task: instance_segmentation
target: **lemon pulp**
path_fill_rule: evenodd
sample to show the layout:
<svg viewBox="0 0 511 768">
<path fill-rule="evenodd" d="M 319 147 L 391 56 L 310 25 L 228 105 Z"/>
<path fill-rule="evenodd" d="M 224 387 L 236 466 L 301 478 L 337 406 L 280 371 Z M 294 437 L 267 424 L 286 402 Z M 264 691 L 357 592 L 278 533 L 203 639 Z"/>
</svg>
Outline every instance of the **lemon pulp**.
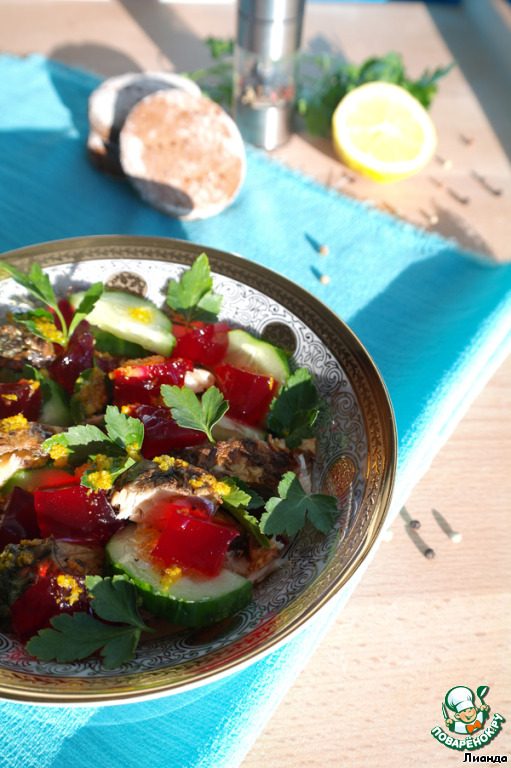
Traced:
<svg viewBox="0 0 511 768">
<path fill-rule="evenodd" d="M 363 85 L 347 94 L 335 110 L 332 121 L 333 146 L 341 160 L 350 167 L 378 181 L 396 181 L 407 177 L 417 172 L 430 160 L 436 146 L 436 132 L 430 117 L 420 103 L 404 89 L 391 84 L 376 82 Z"/>
</svg>

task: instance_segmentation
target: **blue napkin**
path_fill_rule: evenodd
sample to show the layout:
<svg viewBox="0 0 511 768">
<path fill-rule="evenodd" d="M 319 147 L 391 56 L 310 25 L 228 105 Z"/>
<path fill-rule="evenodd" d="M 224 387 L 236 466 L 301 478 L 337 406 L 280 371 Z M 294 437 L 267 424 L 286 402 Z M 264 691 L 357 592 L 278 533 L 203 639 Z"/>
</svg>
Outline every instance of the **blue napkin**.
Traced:
<svg viewBox="0 0 511 768">
<path fill-rule="evenodd" d="M 492 266 L 481 256 L 461 251 L 455 243 L 417 229 L 371 207 L 341 196 L 271 160 L 261 152 L 248 148 L 248 175 L 243 189 L 233 206 L 213 219 L 185 223 L 170 219 L 144 204 L 128 184 L 103 175 L 89 164 L 86 156 L 87 98 L 99 81 L 96 76 L 35 56 L 22 59 L 0 56 L 0 128 L 3 145 L 0 166 L 0 252 L 42 241 L 93 234 L 131 234 L 175 237 L 234 252 L 276 270 L 311 291 L 350 325 L 373 357 L 386 382 L 396 412 L 400 454 L 396 488 L 389 523 L 473 399 L 511 349 L 511 266 Z M 154 768 L 227 768 L 239 765 L 257 735 L 316 646 L 329 622 L 343 607 L 369 561 L 323 613 L 283 647 L 248 668 L 199 689 L 147 702 L 95 708 L 39 708 L 7 702 L 0 703 L 0 764 L 6 768 L 70 765 L 91 767 L 150 766 Z M 327 243 L 331 253 L 322 259 L 311 243 Z M 329 284 L 319 282 L 319 273 L 329 274 Z"/>
</svg>

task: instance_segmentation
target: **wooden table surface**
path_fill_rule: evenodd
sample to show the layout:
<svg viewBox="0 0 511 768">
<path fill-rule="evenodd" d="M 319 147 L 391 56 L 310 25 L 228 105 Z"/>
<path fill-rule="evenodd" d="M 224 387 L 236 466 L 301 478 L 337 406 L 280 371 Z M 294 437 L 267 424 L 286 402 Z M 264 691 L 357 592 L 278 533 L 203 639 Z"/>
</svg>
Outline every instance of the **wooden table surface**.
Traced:
<svg viewBox="0 0 511 768">
<path fill-rule="evenodd" d="M 511 580 L 511 362 L 508 358 L 493 375 L 414 490 L 391 529 L 392 539 L 382 544 L 355 593 L 283 699 L 243 762 L 243 768 L 332 768 L 342 765 L 387 767 L 425 765 L 444 766 L 463 763 L 463 754 L 440 745 L 429 733 L 435 725 L 443 726 L 441 703 L 447 690 L 456 685 L 488 685 L 487 703 L 508 720 L 499 736 L 477 756 L 511 756 L 510 592 Z M 369 200 L 417 224 L 432 229 L 498 261 L 511 261 L 511 130 L 511 89 L 506 74 L 463 6 L 411 2 L 375 4 L 309 3 L 305 16 L 304 49 L 336 51 L 354 62 L 392 50 L 400 51 L 411 75 L 456 60 L 457 66 L 442 82 L 431 112 L 439 135 L 438 155 L 420 175 L 393 186 L 381 187 L 360 178 L 346 179 L 346 169 L 334 159 L 329 141 L 297 135 L 276 155 L 345 193 Z M 113 0 L 107 2 L 28 0 L 0 0 L 0 50 L 20 55 L 36 51 L 107 76 L 140 69 L 173 69 L 184 72 L 209 63 L 203 38 L 234 36 L 235 10 L 233 5 L 164 4 L 147 0 Z M 421 522 L 420 537 L 437 553 L 435 559 L 426 560 L 412 540 L 407 523 L 413 517 Z M 490 194 L 472 174 L 481 173 L 501 194 Z M 454 544 L 445 533 L 445 524 L 462 534 L 462 541 Z M 470 198 L 462 204 L 455 196 Z"/>
</svg>

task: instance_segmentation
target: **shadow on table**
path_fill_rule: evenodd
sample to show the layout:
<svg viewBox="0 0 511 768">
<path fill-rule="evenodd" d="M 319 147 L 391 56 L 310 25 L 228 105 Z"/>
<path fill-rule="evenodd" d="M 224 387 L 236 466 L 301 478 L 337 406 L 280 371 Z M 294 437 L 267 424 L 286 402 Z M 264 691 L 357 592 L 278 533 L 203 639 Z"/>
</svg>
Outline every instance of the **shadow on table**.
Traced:
<svg viewBox="0 0 511 768">
<path fill-rule="evenodd" d="M 509 115 L 511 111 L 511 100 L 507 83 L 491 59 L 488 50 L 482 41 L 474 24 L 467 16 L 467 12 L 461 7 L 447 7 L 437 3 L 427 3 L 427 10 L 449 49 L 457 65 L 470 85 L 495 132 L 506 154 L 511 158 L 511 133 L 509 129 Z M 466 131 L 471 131 L 468 125 Z"/>
<path fill-rule="evenodd" d="M 400 444 L 405 454 L 412 442 L 431 429 L 428 448 L 438 449 L 441 438 L 436 431 L 445 429 L 445 422 L 451 419 L 459 403 L 466 397 L 470 398 L 469 382 L 476 376 L 475 371 L 485 366 L 499 340 L 496 330 L 502 322 L 503 303 L 511 285 L 511 265 L 494 265 L 469 254 L 463 254 L 454 247 L 441 246 L 437 253 L 409 265 L 380 293 L 362 309 L 349 319 L 350 326 L 364 344 L 375 361 L 386 383 L 394 407 Z M 452 399 L 452 392 L 460 393 L 457 402 Z"/>
<path fill-rule="evenodd" d="M 49 53 L 50 58 L 70 66 L 77 67 L 87 71 L 95 73 L 102 77 L 109 77 L 122 74 L 142 71 L 138 63 L 123 52 L 112 47 L 93 43 L 84 43 L 79 45 L 75 44 L 63 45 L 55 48 Z"/>
<path fill-rule="evenodd" d="M 492 260 L 495 260 L 495 255 L 488 243 L 472 228 L 469 221 L 438 205 L 434 202 L 434 214 L 438 220 L 436 223 L 429 226 L 429 230 L 437 233 L 446 238 L 450 238 L 455 239 L 457 243 L 461 248 L 482 254 Z"/>
<path fill-rule="evenodd" d="M 178 72 L 185 72 L 210 66 L 212 62 L 208 46 L 183 21 L 169 3 L 154 2 L 154 0 L 116 0 L 140 27 L 159 50 L 167 61 L 172 63 L 174 69 Z M 233 8 L 233 20 L 236 14 Z M 227 31 L 225 37 L 230 36 Z M 162 68 L 169 69 L 168 65 Z"/>
</svg>

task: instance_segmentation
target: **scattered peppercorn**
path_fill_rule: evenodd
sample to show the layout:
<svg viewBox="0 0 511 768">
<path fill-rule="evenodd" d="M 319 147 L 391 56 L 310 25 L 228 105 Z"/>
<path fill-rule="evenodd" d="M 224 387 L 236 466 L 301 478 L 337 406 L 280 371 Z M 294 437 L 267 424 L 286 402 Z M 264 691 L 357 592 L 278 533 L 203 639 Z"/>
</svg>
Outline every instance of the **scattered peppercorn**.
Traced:
<svg viewBox="0 0 511 768">
<path fill-rule="evenodd" d="M 416 520 L 412 520 L 411 522 L 410 520 L 410 528 L 416 530 L 420 529 L 421 525 L 420 521 Z"/>
<path fill-rule="evenodd" d="M 433 549 L 429 548 L 427 548 L 424 552 L 424 556 L 428 559 L 432 559 L 435 557 L 435 553 Z"/>
</svg>

